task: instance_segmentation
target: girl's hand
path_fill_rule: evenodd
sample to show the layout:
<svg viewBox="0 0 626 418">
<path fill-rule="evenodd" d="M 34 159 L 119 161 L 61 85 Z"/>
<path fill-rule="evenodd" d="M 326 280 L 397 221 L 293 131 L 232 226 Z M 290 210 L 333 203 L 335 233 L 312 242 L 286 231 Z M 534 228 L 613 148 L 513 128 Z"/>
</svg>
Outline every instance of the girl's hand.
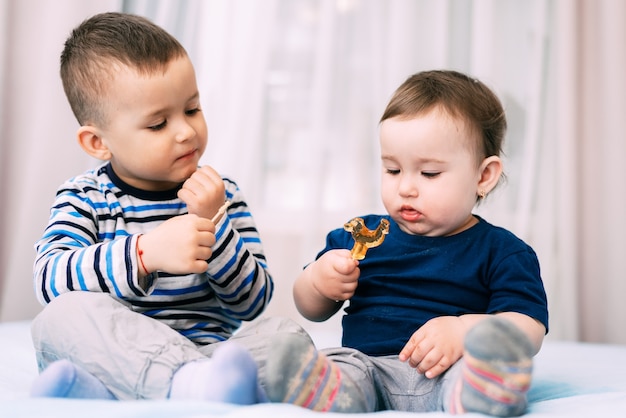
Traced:
<svg viewBox="0 0 626 418">
<path fill-rule="evenodd" d="M 463 356 L 464 338 L 467 331 L 466 326 L 459 317 L 449 316 L 444 316 L 431 319 L 413 334 L 398 356 L 401 361 L 407 361 L 409 365 L 429 378 L 433 378 L 444 372 Z"/>
<path fill-rule="evenodd" d="M 328 299 L 335 301 L 343 301 L 349 299 L 354 293 L 358 284 L 358 279 L 360 275 L 360 271 L 358 268 L 358 261 L 352 259 L 349 250 L 333 250 L 325 253 L 311 265 L 311 281 L 314 288 L 321 295 Z"/>
<path fill-rule="evenodd" d="M 317 322 L 325 321 L 337 312 L 341 307 L 344 301 L 352 297 L 357 287 L 360 274 L 357 261 L 352 259 L 349 249 L 327 251 L 317 260 L 307 266 L 296 280 L 293 289 L 294 302 L 299 312 L 309 320 Z"/>
</svg>

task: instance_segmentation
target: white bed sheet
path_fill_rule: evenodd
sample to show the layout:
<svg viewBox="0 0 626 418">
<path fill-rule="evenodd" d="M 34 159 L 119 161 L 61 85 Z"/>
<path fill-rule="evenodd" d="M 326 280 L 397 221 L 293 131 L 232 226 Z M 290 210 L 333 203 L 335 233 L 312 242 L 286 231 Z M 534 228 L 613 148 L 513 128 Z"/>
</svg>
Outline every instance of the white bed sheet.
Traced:
<svg viewBox="0 0 626 418">
<path fill-rule="evenodd" d="M 112 401 L 56 399 L 33 399 L 28 396 L 30 385 L 37 374 L 37 370 L 29 332 L 29 321 L 0 323 L 0 418 L 47 417 L 82 418 L 127 417 L 166 418 L 235 417 L 249 418 L 266 417 L 319 417 L 321 414 L 290 405 L 276 404 L 262 404 L 250 406 L 237 406 L 210 402 L 154 401 Z M 626 346 L 547 341 L 536 359 L 533 385 L 529 393 L 530 407 L 526 417 L 556 417 L 583 418 L 626 417 Z M 444 413 L 406 413 L 395 411 L 385 411 L 369 414 L 351 414 L 355 417 L 388 417 L 392 418 L 421 417 L 435 418 L 450 416 Z M 337 417 L 341 414 L 328 413 L 323 415 L 329 418 Z M 317 336 L 316 341 L 330 341 L 323 336 Z M 479 414 L 465 414 L 467 418 L 483 416 Z"/>
</svg>

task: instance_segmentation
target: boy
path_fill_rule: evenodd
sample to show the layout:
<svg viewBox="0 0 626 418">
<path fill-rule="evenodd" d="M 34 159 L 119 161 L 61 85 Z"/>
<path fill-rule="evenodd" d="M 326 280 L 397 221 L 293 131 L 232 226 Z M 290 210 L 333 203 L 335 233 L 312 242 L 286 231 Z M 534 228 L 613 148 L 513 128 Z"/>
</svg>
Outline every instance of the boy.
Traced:
<svg viewBox="0 0 626 418">
<path fill-rule="evenodd" d="M 308 339 L 296 335 L 280 337 L 267 366 L 268 378 L 267 394 L 271 401 L 292 403 L 316 410 L 367 412 L 380 410 L 474 412 L 503 416 L 523 414 L 531 378 L 532 358 L 539 350 L 548 326 L 547 302 L 535 251 L 512 234 L 471 213 L 475 205 L 497 186 L 502 174 L 501 149 L 506 126 L 505 113 L 498 99 L 483 83 L 454 71 L 428 71 L 412 76 L 396 90 L 381 119 L 380 138 L 382 169 L 382 200 L 388 214 L 363 216 L 369 229 L 377 226 L 381 218 L 389 221 L 389 232 L 380 246 L 369 250 L 362 262 L 351 258 L 352 236 L 341 228 L 329 233 L 325 249 L 303 271 L 294 284 L 294 298 L 299 312 L 308 320 L 323 321 L 333 316 L 349 300 L 343 319 L 343 347 L 318 352 Z"/>
<path fill-rule="evenodd" d="M 255 337 L 259 329 L 244 329 L 236 335 L 240 346 L 225 343 L 243 322 L 258 317 L 270 301 L 273 285 L 254 220 L 236 183 L 207 166 L 197 168 L 207 144 L 207 127 L 202 113 L 193 65 L 179 41 L 143 17 L 120 13 L 102 13 L 82 22 L 67 39 L 61 58 L 61 76 L 66 95 L 80 126 L 76 136 L 83 151 L 105 163 L 68 181 L 59 188 L 46 231 L 36 245 L 34 272 L 37 297 L 46 307 L 33 323 L 32 334 L 41 374 L 32 387 L 32 396 L 47 396 L 126 399 L 182 398 L 207 399 L 239 403 L 255 403 L 264 398 L 257 384 L 257 365 L 262 369 L 267 350 L 265 341 Z M 262 321 L 255 326 L 270 334 L 286 326 L 281 321 Z"/>
</svg>

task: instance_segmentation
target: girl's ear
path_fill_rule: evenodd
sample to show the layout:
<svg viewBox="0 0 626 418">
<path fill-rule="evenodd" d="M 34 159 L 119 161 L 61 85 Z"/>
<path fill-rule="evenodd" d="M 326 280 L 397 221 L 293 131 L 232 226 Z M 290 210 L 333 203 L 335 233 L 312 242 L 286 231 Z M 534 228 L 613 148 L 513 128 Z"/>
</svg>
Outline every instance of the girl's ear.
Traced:
<svg viewBox="0 0 626 418">
<path fill-rule="evenodd" d="M 479 168 L 480 178 L 477 187 L 477 196 L 483 196 L 495 188 L 502 174 L 503 168 L 501 159 L 497 156 L 491 156 L 485 159 L 484 159 Z"/>
<path fill-rule="evenodd" d="M 89 155 L 97 159 L 104 161 L 111 159 L 111 152 L 105 144 L 98 129 L 93 126 L 81 126 L 77 132 L 77 139 L 82 149 Z"/>
</svg>

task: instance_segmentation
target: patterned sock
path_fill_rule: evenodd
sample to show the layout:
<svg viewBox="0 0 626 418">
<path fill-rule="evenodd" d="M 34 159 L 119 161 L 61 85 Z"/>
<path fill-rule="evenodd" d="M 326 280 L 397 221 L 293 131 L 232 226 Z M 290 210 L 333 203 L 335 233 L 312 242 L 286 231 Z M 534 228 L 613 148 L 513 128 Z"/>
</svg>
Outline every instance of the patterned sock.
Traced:
<svg viewBox="0 0 626 418">
<path fill-rule="evenodd" d="M 34 382 L 31 388 L 31 397 L 83 398 L 94 399 L 109 399 L 114 400 L 115 398 L 100 380 L 79 366 L 67 360 L 63 359 L 52 363 L 40 374 Z"/>
<path fill-rule="evenodd" d="M 525 412 L 527 405 L 526 395 L 531 383 L 533 347 L 527 337 L 511 322 L 497 317 L 494 317 L 481 322 L 469 331 L 466 337 L 461 376 L 455 387 L 449 407 L 451 413 L 476 412 L 502 417 L 519 416 Z"/>
<path fill-rule="evenodd" d="M 338 366 L 323 354 L 318 352 L 311 341 L 302 335 L 292 334 L 285 334 L 275 338 L 271 355 L 268 359 L 267 368 L 267 384 L 266 391 L 270 401 L 293 404 L 317 411 L 352 412 L 366 412 L 366 402 L 359 390 L 349 378 L 342 374 Z"/>
<path fill-rule="evenodd" d="M 257 374 L 257 366 L 247 350 L 234 343 L 225 343 L 216 350 L 210 359 L 194 361 L 183 365 L 173 376 L 169 397 L 173 399 L 188 399 L 205 400 L 244 405 L 254 404 L 268 400 L 258 383 Z"/>
</svg>

